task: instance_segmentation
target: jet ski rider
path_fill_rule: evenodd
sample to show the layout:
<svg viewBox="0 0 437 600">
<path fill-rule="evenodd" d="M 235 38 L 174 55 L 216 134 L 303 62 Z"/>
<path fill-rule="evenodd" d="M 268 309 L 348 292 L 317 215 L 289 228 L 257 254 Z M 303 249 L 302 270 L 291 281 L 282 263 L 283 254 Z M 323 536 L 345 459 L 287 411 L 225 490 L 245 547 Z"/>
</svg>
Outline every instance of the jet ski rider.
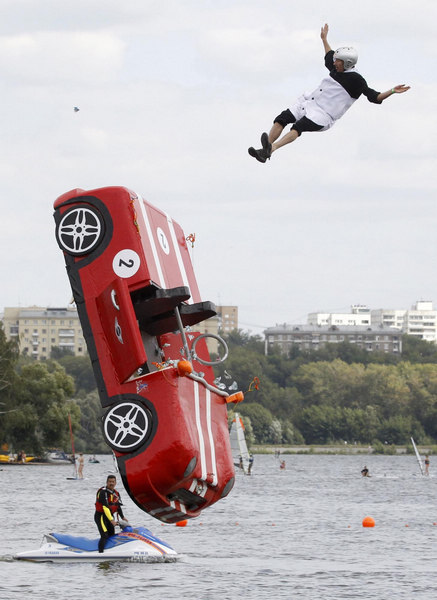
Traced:
<svg viewBox="0 0 437 600">
<path fill-rule="evenodd" d="M 115 519 L 115 514 L 124 519 L 120 494 L 115 488 L 117 478 L 113 475 L 108 475 L 106 485 L 98 490 L 96 495 L 95 512 L 94 518 L 100 534 L 100 538 L 98 546 L 99 553 L 103 553 L 106 542 L 109 537 L 115 534 L 115 526 L 117 522 Z"/>
</svg>

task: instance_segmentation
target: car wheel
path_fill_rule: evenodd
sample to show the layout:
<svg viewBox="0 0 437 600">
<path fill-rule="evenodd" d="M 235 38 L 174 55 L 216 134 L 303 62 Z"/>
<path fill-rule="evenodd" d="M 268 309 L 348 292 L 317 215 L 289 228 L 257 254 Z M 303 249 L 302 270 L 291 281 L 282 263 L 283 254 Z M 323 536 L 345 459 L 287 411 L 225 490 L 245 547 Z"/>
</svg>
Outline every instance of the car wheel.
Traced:
<svg viewBox="0 0 437 600">
<path fill-rule="evenodd" d="M 125 401 L 117 404 L 110 409 L 104 417 L 103 428 L 105 439 L 109 446 L 116 451 L 125 453 L 134 451 L 142 445 L 149 436 L 152 428 L 152 419 L 150 411 L 139 402 L 131 401 Z"/>
<path fill-rule="evenodd" d="M 99 212 L 90 206 L 85 206 L 79 205 L 67 210 L 62 217 L 56 229 L 56 237 L 60 248 L 70 255 L 77 256 L 88 254 L 98 246 L 104 234 L 104 222 Z"/>
</svg>

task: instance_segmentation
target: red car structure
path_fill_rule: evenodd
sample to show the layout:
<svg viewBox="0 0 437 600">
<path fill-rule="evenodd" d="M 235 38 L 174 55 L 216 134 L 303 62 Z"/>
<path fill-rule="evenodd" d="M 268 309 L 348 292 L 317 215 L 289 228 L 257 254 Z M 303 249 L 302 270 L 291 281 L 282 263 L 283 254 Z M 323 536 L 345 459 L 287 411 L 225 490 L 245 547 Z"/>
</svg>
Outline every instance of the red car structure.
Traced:
<svg viewBox="0 0 437 600">
<path fill-rule="evenodd" d="M 183 230 L 169 216 L 125 187 L 108 187 L 89 191 L 75 189 L 60 196 L 54 204 L 57 242 L 64 253 L 67 271 L 92 364 L 104 413 L 102 420 L 105 440 L 114 452 L 125 489 L 140 508 L 161 521 L 172 523 L 199 515 L 202 510 L 226 496 L 234 485 L 234 471 L 227 422 L 227 403 L 242 401 L 242 392 L 230 396 L 214 384 L 213 365 L 227 357 L 226 343 L 217 335 L 222 356 L 211 362 L 204 334 L 191 332 L 190 327 L 216 314 L 214 304 L 201 300 Z"/>
</svg>

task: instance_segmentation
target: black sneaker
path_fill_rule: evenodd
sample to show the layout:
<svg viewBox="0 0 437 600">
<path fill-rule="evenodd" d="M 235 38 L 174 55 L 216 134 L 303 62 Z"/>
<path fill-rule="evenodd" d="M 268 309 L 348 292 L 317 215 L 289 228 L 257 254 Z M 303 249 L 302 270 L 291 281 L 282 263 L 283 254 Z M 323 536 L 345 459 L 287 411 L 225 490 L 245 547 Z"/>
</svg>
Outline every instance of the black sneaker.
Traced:
<svg viewBox="0 0 437 600">
<path fill-rule="evenodd" d="M 250 147 L 248 150 L 249 154 L 257 160 L 262 163 L 266 163 L 266 158 L 264 155 L 264 151 L 263 149 L 257 150 L 253 147 Z"/>
<path fill-rule="evenodd" d="M 268 136 L 268 134 L 264 132 L 261 136 L 261 142 L 263 149 L 263 154 L 264 154 L 266 158 L 270 159 L 272 152 L 272 145 L 269 141 Z"/>
</svg>

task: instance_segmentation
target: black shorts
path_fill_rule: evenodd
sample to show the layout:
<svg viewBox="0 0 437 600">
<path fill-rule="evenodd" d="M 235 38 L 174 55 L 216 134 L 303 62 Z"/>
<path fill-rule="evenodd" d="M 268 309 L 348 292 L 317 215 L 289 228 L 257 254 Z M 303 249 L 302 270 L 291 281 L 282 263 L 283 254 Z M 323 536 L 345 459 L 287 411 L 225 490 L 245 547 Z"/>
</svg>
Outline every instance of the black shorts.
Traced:
<svg viewBox="0 0 437 600">
<path fill-rule="evenodd" d="M 317 124 L 306 117 L 305 116 L 296 121 L 296 119 L 292 112 L 288 108 L 280 113 L 274 120 L 274 123 L 278 123 L 284 127 L 289 124 L 293 123 L 291 129 L 296 130 L 299 136 L 304 132 L 313 132 L 320 131 L 324 127 Z"/>
</svg>

